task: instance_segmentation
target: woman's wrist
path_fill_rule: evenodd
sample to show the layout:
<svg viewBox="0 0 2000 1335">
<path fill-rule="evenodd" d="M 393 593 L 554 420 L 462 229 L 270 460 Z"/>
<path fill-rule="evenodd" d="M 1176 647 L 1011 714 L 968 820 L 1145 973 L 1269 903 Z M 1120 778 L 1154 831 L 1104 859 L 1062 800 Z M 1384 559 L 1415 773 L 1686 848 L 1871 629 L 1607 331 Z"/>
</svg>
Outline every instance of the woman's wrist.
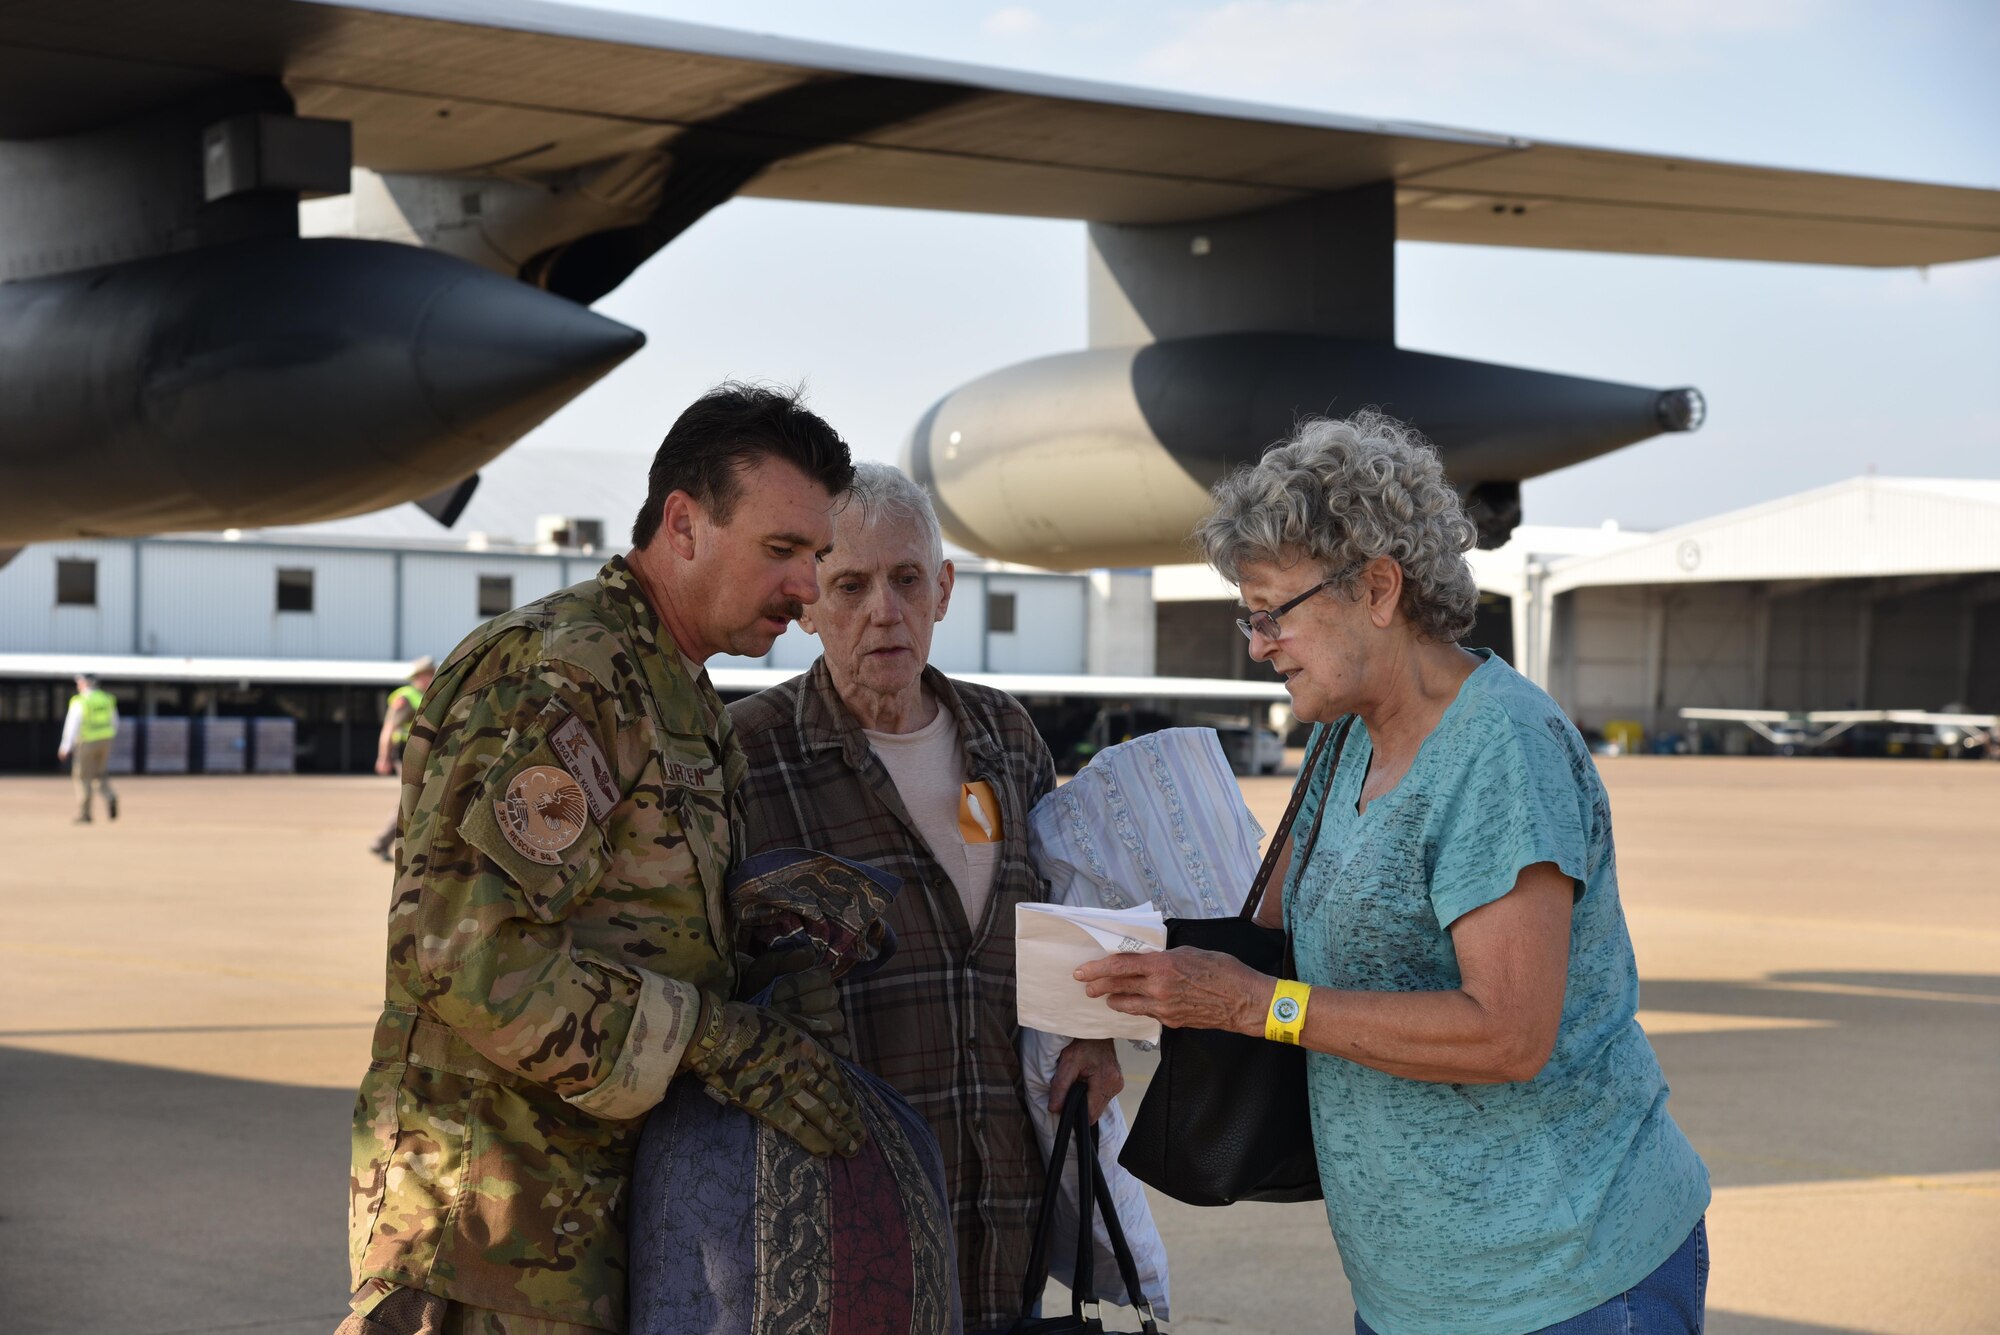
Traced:
<svg viewBox="0 0 2000 1335">
<path fill-rule="evenodd" d="M 1268 1040 L 1290 1045 L 1302 1045 L 1307 1010 L 1311 997 L 1311 987 L 1307 984 L 1298 980 L 1280 979 L 1277 983 L 1267 1016 L 1263 1036 Z"/>
</svg>

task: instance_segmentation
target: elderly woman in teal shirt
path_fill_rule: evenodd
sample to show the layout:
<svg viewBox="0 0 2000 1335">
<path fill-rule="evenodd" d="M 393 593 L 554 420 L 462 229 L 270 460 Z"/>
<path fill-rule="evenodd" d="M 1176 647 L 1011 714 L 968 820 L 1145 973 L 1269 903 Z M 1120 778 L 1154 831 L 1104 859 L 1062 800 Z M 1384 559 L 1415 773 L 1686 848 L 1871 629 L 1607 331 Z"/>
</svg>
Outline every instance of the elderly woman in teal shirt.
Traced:
<svg viewBox="0 0 2000 1335">
<path fill-rule="evenodd" d="M 1473 624 L 1477 591 L 1465 557 L 1474 534 L 1432 448 L 1395 420 L 1369 412 L 1344 421 L 1316 419 L 1220 484 L 1199 535 L 1209 562 L 1240 588 L 1251 655 L 1283 675 L 1297 716 L 1325 728 L 1353 716 L 1344 749 L 1310 774 L 1295 831 L 1307 831 L 1325 806 L 1315 846 L 1286 869 L 1281 905 L 1266 899 L 1259 916 L 1292 932 L 1299 980 L 1265 977 L 1227 955 L 1189 949 L 1098 960 L 1077 974 L 1113 1007 L 1181 1027 L 1223 1029 L 1260 1037 L 1283 1028 L 1307 1049 L 1311 1113 L 1329 1219 L 1355 1299 L 1359 1335 L 1490 1335 L 1700 1332 L 1708 1262 L 1703 1219 L 1711 1193 L 1705 1166 L 1667 1112 L 1667 1084 L 1636 1018 L 1638 977 L 1618 894 L 1609 802 L 1582 738 L 1551 698 L 1493 655 L 1458 646 Z"/>
</svg>

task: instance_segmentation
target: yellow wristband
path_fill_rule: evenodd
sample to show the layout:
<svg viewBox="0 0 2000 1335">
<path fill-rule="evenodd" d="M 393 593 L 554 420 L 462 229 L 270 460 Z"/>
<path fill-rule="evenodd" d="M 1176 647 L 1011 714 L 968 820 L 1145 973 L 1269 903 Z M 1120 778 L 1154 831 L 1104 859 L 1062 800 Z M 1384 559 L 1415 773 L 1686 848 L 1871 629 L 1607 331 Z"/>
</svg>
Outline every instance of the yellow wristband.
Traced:
<svg viewBox="0 0 2000 1335">
<path fill-rule="evenodd" d="M 1301 1041 L 1311 989 L 1307 984 L 1292 980 L 1279 980 L 1267 1015 L 1265 1037 L 1271 1041 L 1297 1046 Z"/>
</svg>

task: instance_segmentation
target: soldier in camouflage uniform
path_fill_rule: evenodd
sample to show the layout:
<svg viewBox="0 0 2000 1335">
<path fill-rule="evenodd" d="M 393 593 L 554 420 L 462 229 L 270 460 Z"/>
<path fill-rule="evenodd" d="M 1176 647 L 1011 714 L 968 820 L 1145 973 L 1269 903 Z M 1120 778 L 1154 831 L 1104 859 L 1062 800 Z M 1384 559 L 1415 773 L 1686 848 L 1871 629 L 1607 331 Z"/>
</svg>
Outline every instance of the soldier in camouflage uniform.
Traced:
<svg viewBox="0 0 2000 1335">
<path fill-rule="evenodd" d="M 407 742 L 388 942 L 387 997 L 354 1113 L 350 1237 L 354 1308 L 339 1335 L 572 1335 L 625 1329 L 627 1178 L 642 1119 L 681 1073 L 820 1153 L 855 1153 L 864 1133 L 821 1039 L 836 1043 L 839 1015 L 830 978 L 812 978 L 767 1010 L 732 1000 L 740 980 L 720 897 L 742 830 L 743 752 L 700 663 L 715 652 L 760 655 L 818 593 L 815 564 L 831 539 L 831 511 L 852 477 L 847 447 L 787 393 L 725 385 L 684 412 L 656 455 L 629 558 L 613 558 L 596 577 L 491 621 L 468 637 L 442 666 Z"/>
</svg>

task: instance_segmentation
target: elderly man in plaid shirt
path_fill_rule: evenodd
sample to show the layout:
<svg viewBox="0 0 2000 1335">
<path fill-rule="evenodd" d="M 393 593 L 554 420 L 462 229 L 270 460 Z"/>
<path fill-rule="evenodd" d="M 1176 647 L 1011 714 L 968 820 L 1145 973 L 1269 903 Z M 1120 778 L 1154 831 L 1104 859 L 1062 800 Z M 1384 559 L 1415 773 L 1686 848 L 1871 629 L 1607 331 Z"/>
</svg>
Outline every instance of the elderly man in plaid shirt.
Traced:
<svg viewBox="0 0 2000 1335">
<path fill-rule="evenodd" d="M 1024 1091 L 1015 1024 L 1013 906 L 1047 897 L 1029 854 L 1027 813 L 1056 784 L 1052 759 L 1023 708 L 1004 692 L 950 680 L 927 664 L 933 628 L 947 613 L 954 576 L 928 496 L 886 464 L 862 464 L 836 522 L 833 547 L 821 570 L 821 598 L 800 621 L 822 641 L 822 656 L 805 674 L 729 707 L 748 761 L 746 852 L 800 845 L 871 863 L 904 879 L 889 920 L 900 945 L 885 970 L 842 987 L 855 1060 L 891 1083 L 929 1121 L 943 1151 L 967 1331 L 1006 1327 L 1017 1314 L 1043 1171 Z M 1064 1050 L 1051 1090 L 1056 1112 L 1078 1077 L 1086 1078 L 1093 1121 L 1123 1086 L 1112 1042 L 1078 1040 Z"/>
</svg>

